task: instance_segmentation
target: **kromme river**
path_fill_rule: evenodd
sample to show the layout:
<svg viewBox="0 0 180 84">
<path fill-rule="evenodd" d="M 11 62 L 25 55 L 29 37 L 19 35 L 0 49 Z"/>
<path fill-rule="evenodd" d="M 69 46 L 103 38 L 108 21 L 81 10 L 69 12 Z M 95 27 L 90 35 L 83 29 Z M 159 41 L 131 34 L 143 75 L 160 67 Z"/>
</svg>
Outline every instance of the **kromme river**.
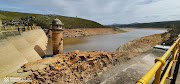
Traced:
<svg viewBox="0 0 180 84">
<path fill-rule="evenodd" d="M 146 36 L 156 34 L 163 33 L 167 31 L 165 30 L 149 29 L 130 29 L 133 31 L 123 33 L 111 34 L 100 35 L 90 36 L 76 37 L 72 37 L 64 38 L 64 53 L 70 52 L 74 50 L 85 51 L 86 51 L 103 50 L 111 52 L 113 52 L 117 49 L 119 45 L 127 42 L 137 38 Z"/>
</svg>

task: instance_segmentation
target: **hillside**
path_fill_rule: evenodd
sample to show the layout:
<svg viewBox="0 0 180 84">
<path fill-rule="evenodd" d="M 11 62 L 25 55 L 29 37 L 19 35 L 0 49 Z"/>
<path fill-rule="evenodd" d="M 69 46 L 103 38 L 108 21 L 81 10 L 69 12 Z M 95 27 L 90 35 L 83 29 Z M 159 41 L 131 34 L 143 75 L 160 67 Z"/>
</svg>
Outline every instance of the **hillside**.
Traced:
<svg viewBox="0 0 180 84">
<path fill-rule="evenodd" d="M 8 24 L 11 23 L 11 25 L 15 23 L 21 23 L 20 22 L 24 23 L 28 23 L 26 24 L 25 25 L 29 24 L 27 25 L 31 25 L 33 23 L 37 24 L 38 26 L 42 26 L 44 28 L 48 28 L 51 26 L 49 25 L 53 19 L 57 18 L 61 20 L 65 25 L 63 26 L 66 28 L 104 28 L 104 26 L 94 21 L 84 19 L 80 18 L 70 17 L 58 15 L 46 15 L 38 14 L 24 13 L 14 12 L 4 11 L 0 11 L 0 19 L 2 19 L 4 24 Z M 26 21 L 29 20 L 28 22 L 23 22 L 26 20 Z M 24 21 L 22 21 L 23 19 Z M 14 23 L 12 23 L 13 21 Z"/>
<path fill-rule="evenodd" d="M 113 25 L 111 26 L 118 27 L 133 27 L 146 28 L 167 28 L 173 26 L 180 26 L 180 20 L 176 21 L 170 21 L 158 22 L 144 23 L 130 24 L 119 25 L 115 24 L 117 25 Z"/>
</svg>

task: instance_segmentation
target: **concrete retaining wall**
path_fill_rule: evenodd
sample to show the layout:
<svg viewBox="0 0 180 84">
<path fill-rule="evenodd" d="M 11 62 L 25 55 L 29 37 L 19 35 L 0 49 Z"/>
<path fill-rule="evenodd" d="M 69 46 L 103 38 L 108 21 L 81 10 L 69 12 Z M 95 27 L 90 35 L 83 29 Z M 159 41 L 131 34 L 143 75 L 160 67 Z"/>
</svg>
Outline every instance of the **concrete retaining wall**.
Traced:
<svg viewBox="0 0 180 84">
<path fill-rule="evenodd" d="M 21 33 L 21 35 L 18 31 L 0 32 L 0 78 L 2 78 L 13 72 L 14 72 L 18 69 L 24 64 L 28 62 L 33 62 L 38 60 L 41 59 L 41 56 L 45 55 L 46 48 L 48 40 L 48 39 L 45 34 L 43 30 L 41 29 L 35 29 L 37 30 L 33 30 Z"/>
</svg>

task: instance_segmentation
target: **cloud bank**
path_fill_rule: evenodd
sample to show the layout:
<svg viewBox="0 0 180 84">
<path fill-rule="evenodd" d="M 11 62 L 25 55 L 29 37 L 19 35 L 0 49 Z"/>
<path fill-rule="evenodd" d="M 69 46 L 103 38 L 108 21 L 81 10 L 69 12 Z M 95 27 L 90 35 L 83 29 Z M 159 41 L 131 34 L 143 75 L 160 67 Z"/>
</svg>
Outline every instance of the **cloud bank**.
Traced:
<svg viewBox="0 0 180 84">
<path fill-rule="evenodd" d="M 102 24 L 111 24 L 115 23 L 122 24 L 126 24 L 136 22 L 142 22 L 140 23 L 147 22 L 165 21 L 176 20 L 180 20 L 180 9 L 179 0 L 1 0 L 0 3 L 0 10 L 14 11 L 21 12 L 35 13 L 46 14 L 55 14 L 67 16 L 76 17 L 76 16 L 82 18 L 93 20 L 98 22 Z"/>
</svg>

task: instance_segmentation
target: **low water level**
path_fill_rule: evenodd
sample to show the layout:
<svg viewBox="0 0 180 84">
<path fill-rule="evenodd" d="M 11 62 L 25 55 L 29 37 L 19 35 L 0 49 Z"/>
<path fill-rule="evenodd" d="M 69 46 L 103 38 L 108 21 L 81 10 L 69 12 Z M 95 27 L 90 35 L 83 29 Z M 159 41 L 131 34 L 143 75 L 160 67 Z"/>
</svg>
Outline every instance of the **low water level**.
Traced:
<svg viewBox="0 0 180 84">
<path fill-rule="evenodd" d="M 125 43 L 129 41 L 137 38 L 146 36 L 156 34 L 163 33 L 167 31 L 165 30 L 148 29 L 130 29 L 134 31 L 132 31 L 123 33 L 113 34 L 98 35 L 92 36 L 75 37 L 72 37 L 64 38 L 64 53 L 70 52 L 74 50 L 85 51 L 86 51 L 103 50 L 111 52 L 113 52 L 117 49 L 119 45 Z"/>
</svg>

